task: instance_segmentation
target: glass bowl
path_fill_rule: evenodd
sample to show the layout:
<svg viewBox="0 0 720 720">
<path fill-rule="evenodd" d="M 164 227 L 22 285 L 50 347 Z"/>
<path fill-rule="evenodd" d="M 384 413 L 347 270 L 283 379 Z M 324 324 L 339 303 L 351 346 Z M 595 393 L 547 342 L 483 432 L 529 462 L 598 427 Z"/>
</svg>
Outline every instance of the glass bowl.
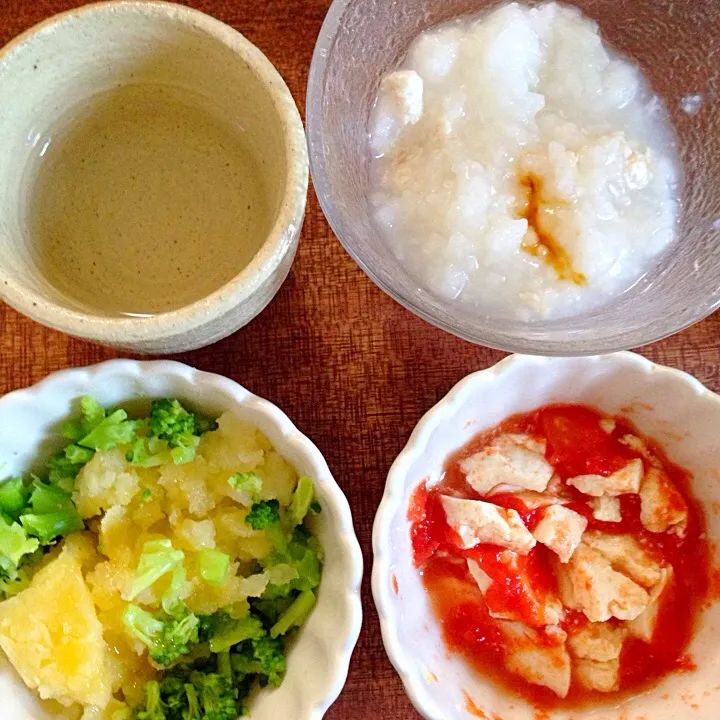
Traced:
<svg viewBox="0 0 720 720">
<path fill-rule="evenodd" d="M 312 177 L 321 206 L 338 239 L 363 270 L 386 292 L 415 314 L 443 329 L 472 342 L 509 351 L 548 355 L 578 355 L 603 353 L 639 346 L 678 332 L 713 312 L 720 303 L 720 105 L 717 95 L 720 78 L 720 54 L 717 50 L 720 6 L 715 0 L 578 0 L 572 3 L 598 22 L 605 41 L 639 64 L 654 91 L 665 101 L 678 137 L 678 149 L 685 175 L 678 240 L 632 288 L 600 308 L 568 318 L 528 322 L 476 312 L 431 295 L 406 271 L 377 231 L 370 213 L 367 137 L 369 113 L 382 75 L 397 66 L 419 31 L 457 16 L 485 11 L 503 3 L 479 0 L 334 0 L 323 25 L 311 64 L 307 98 L 307 119 Z"/>
</svg>

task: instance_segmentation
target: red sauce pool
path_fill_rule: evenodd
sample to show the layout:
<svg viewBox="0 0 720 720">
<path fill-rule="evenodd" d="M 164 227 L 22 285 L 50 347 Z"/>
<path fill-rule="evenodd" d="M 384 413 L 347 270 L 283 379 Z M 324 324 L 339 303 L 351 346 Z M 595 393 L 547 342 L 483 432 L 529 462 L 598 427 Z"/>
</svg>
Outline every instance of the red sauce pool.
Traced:
<svg viewBox="0 0 720 720">
<path fill-rule="evenodd" d="M 690 494 L 688 472 L 670 462 L 658 446 L 640 434 L 628 421 L 617 417 L 615 431 L 606 434 L 598 422 L 607 417 L 588 407 L 577 405 L 553 405 L 510 417 L 496 427 L 477 436 L 447 461 L 442 481 L 429 489 L 423 482 L 414 492 L 408 513 L 415 564 L 421 569 L 423 580 L 449 649 L 462 655 L 479 672 L 542 708 L 579 707 L 641 692 L 671 672 L 687 672 L 695 667 L 685 652 L 709 589 L 709 547 L 703 538 L 704 526 L 702 511 Z M 672 590 L 665 593 L 658 621 L 662 629 L 649 644 L 637 639 L 626 639 L 621 657 L 619 693 L 602 693 L 586 690 L 573 683 L 567 698 L 561 700 L 551 690 L 529 683 L 503 668 L 503 639 L 488 611 L 485 599 L 467 570 L 466 558 L 474 558 L 491 578 L 504 580 L 503 584 L 494 582 L 489 590 L 502 594 L 501 602 L 524 617 L 532 618 L 534 608 L 523 589 L 529 581 L 539 594 L 556 591 L 556 581 L 550 563 L 551 551 L 538 543 L 527 556 L 520 556 L 518 576 L 508 576 L 506 566 L 498 560 L 501 549 L 487 544 L 462 552 L 453 541 L 454 532 L 447 524 L 439 495 L 449 493 L 472 499 L 481 499 L 467 483 L 458 463 L 478 451 L 498 436 L 506 432 L 525 433 L 547 440 L 546 457 L 563 480 L 581 474 L 610 474 L 641 455 L 618 441 L 623 435 L 632 434 L 643 439 L 686 501 L 689 511 L 687 532 L 684 539 L 668 533 L 656 534 L 645 530 L 640 521 L 640 504 L 638 495 L 625 495 L 620 497 L 622 520 L 618 524 L 596 521 L 586 503 L 588 498 L 569 486 L 575 497 L 569 507 L 589 518 L 588 529 L 617 533 L 632 533 L 645 547 L 673 566 L 675 574 Z M 492 496 L 491 502 L 516 509 L 531 531 L 539 511 L 531 512 L 511 494 Z M 565 630 L 588 622 L 581 612 L 567 611 L 561 625 Z"/>
</svg>

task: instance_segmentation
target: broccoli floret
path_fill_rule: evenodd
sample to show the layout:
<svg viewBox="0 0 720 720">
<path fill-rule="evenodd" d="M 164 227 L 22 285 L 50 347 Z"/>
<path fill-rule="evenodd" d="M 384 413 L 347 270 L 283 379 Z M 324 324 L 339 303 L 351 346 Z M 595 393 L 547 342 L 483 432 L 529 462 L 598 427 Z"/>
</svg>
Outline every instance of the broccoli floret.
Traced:
<svg viewBox="0 0 720 720">
<path fill-rule="evenodd" d="M 195 428 L 195 434 L 202 435 L 208 432 L 214 431 L 218 429 L 218 423 L 202 415 L 196 413 L 194 414 Z"/>
<path fill-rule="evenodd" d="M 228 483 L 235 489 L 241 492 L 246 492 L 254 498 L 257 498 L 262 488 L 262 480 L 255 472 L 247 472 L 245 473 L 237 473 L 229 478 Z"/>
<path fill-rule="evenodd" d="M 92 430 L 104 420 L 106 416 L 106 412 L 94 398 L 90 396 L 85 396 L 80 399 L 81 418 L 77 421 L 68 421 L 64 426 L 63 430 L 65 437 L 76 442 L 87 436 Z"/>
<path fill-rule="evenodd" d="M 73 463 L 67 458 L 63 452 L 48 461 L 48 480 L 50 484 L 63 490 L 68 493 L 72 493 L 75 487 L 75 481 L 82 465 Z"/>
<path fill-rule="evenodd" d="M 194 459 L 199 437 L 196 433 L 195 416 L 187 411 L 178 400 L 166 399 L 153 400 L 148 424 L 150 436 L 167 441 L 173 460 L 177 464 L 187 463 Z"/>
<path fill-rule="evenodd" d="M 137 712 L 137 720 L 168 720 L 166 712 L 166 708 L 161 696 L 161 685 L 156 681 L 150 681 L 145 684 L 144 690 L 146 698 L 145 707 Z"/>
<path fill-rule="evenodd" d="M 182 710 L 182 716 L 183 720 L 202 720 L 202 713 L 200 707 L 200 703 L 197 692 L 194 685 L 188 683 L 183 685 L 188 706 Z"/>
<path fill-rule="evenodd" d="M 123 621 L 130 634 L 148 647 L 150 657 L 159 665 L 167 667 L 189 652 L 190 645 L 198 643 L 198 618 L 184 607 L 174 618 L 164 613 L 155 616 L 135 605 L 130 604 L 126 609 L 123 616 Z"/>
<path fill-rule="evenodd" d="M 138 564 L 134 580 L 130 589 L 129 600 L 134 600 L 139 594 L 152 585 L 163 576 L 170 574 L 172 578 L 171 582 L 162 599 L 163 609 L 170 614 L 174 614 L 174 606 L 178 603 L 180 593 L 185 584 L 186 575 L 183 563 L 185 554 L 180 550 L 174 549 L 170 540 L 165 538 L 145 542 Z"/>
<path fill-rule="evenodd" d="M 145 689 L 147 701 L 145 707 L 138 712 L 137 720 L 205 720 L 236 720 L 240 711 L 237 700 L 239 691 L 228 678 L 219 674 L 195 669 L 190 666 L 180 666 L 169 671 L 161 683 L 147 683 Z"/>
<path fill-rule="evenodd" d="M 322 563 L 319 546 L 316 540 L 301 527 L 295 529 L 292 539 L 284 552 L 277 550 L 272 553 L 261 561 L 264 568 L 268 568 L 283 564 L 289 565 L 297 570 L 298 577 L 290 581 L 287 586 L 281 586 L 269 585 L 263 596 L 266 600 L 285 596 L 289 590 L 305 591 L 314 589 L 320 584 L 322 571 Z"/>
<path fill-rule="evenodd" d="M 279 510 L 280 506 L 278 500 L 269 500 L 255 503 L 246 517 L 246 523 L 250 525 L 255 530 L 264 530 L 271 526 L 278 524 L 280 520 L 280 515 Z"/>
<path fill-rule="evenodd" d="M 70 444 L 64 448 L 64 455 L 71 465 L 83 465 L 90 461 L 94 457 L 95 451 L 93 449 L 74 444 Z"/>
<path fill-rule="evenodd" d="M 303 521 L 309 511 L 314 499 L 314 484 L 312 479 L 306 475 L 299 478 L 299 479 L 290 504 L 289 511 L 289 515 L 294 525 L 300 525 Z"/>
<path fill-rule="evenodd" d="M 307 590 L 302 592 L 279 618 L 270 631 L 271 638 L 276 638 L 287 633 L 291 628 L 301 626 L 305 621 L 312 610 L 316 602 L 316 597 L 312 590 Z"/>
<path fill-rule="evenodd" d="M 282 614 L 293 603 L 296 594 L 286 585 L 280 586 L 269 586 L 268 589 L 277 590 L 279 592 L 265 592 L 262 597 L 252 601 L 252 608 L 263 617 L 270 626 L 274 625 Z"/>
<path fill-rule="evenodd" d="M 131 443 L 135 436 L 138 423 L 128 419 L 126 411 L 119 409 L 106 417 L 91 430 L 88 434 L 77 441 L 79 446 L 95 450 L 108 450 L 118 446 Z"/>
<path fill-rule="evenodd" d="M 237 705 L 238 692 L 231 682 L 224 676 L 212 673 L 207 674 L 196 671 L 190 674 L 190 682 L 196 690 L 203 713 L 203 720 L 236 720 L 238 712 Z"/>
<path fill-rule="evenodd" d="M 226 613 L 219 613 L 212 634 L 209 638 L 210 649 L 216 654 L 249 639 L 256 639 L 264 636 L 266 632 L 261 620 L 251 614 L 239 619 L 234 618 Z"/>
<path fill-rule="evenodd" d="M 263 687 L 269 685 L 276 687 L 281 685 L 286 668 L 286 661 L 282 641 L 265 636 L 243 643 L 238 652 L 231 655 L 231 664 L 233 670 L 240 679 L 249 676 L 257 676 L 259 684 Z"/>
</svg>

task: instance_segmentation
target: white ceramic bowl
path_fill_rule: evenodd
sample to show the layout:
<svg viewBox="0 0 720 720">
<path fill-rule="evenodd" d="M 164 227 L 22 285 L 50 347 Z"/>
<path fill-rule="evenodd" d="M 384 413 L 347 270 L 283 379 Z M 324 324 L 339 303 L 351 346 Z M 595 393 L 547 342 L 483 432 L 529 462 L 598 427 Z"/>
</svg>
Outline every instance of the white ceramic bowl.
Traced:
<svg viewBox="0 0 720 720">
<path fill-rule="evenodd" d="M 0 256 L 0 298 L 34 320 L 65 333 L 134 352 L 164 354 L 198 348 L 221 339 L 247 324 L 270 302 L 286 278 L 294 259 L 305 210 L 308 182 L 308 155 L 302 120 L 288 87 L 265 55 L 236 30 L 197 10 L 169 2 L 124 1 L 100 3 L 77 8 L 44 21 L 0 49 Z M 93 107 L 94 98 L 108 89 L 125 85 L 164 86 L 187 92 L 190 99 L 232 127 L 256 162 L 271 217 L 266 238 L 246 267 L 205 297 L 174 310 L 140 318 L 107 313 L 77 301 L 51 284 L 39 270 L 26 217 L 32 210 L 30 180 L 39 148 L 48 146 L 52 138 L 48 134 L 57 122 L 83 106 Z M 119 277 L 129 284 L 133 282 L 133 270 L 119 268 Z"/>
<path fill-rule="evenodd" d="M 351 654 L 358 638 L 362 617 L 360 594 L 363 564 L 349 506 L 320 452 L 276 406 L 252 394 L 231 380 L 170 361 L 146 362 L 115 360 L 91 367 L 58 372 L 30 388 L 10 393 L 0 399 L 0 476 L 5 477 L 28 470 L 65 443 L 60 433 L 61 421 L 70 414 L 72 400 L 89 393 L 106 405 L 116 405 L 138 397 L 176 397 L 213 417 L 229 409 L 264 432 L 278 451 L 301 473 L 313 476 L 323 511 L 317 519 L 317 533 L 325 551 L 325 567 L 316 607 L 289 653 L 287 675 L 280 689 L 261 691 L 251 704 L 252 720 L 286 718 L 296 720 L 320 720 L 341 691 L 346 679 Z M 16 720 L 49 720 L 50 716 L 5 661 L 0 670 L 1 718 Z"/>
<path fill-rule="evenodd" d="M 390 470 L 384 496 L 374 523 L 373 593 L 380 617 L 385 647 L 414 705 L 428 720 L 470 719 L 465 692 L 486 716 L 506 720 L 536 720 L 539 716 L 527 701 L 512 696 L 465 666 L 461 659 L 447 653 L 418 572 L 412 563 L 407 511 L 410 492 L 423 480 L 438 481 L 447 456 L 484 428 L 492 427 L 509 415 L 555 402 L 583 402 L 607 412 L 626 416 L 643 432 L 660 443 L 673 461 L 693 472 L 692 490 L 704 508 L 716 566 L 720 557 L 720 398 L 686 373 L 656 365 L 638 355 L 627 353 L 581 358 L 547 358 L 513 355 L 491 368 L 468 376 L 424 416 Z M 715 603 L 704 609 L 689 651 L 698 668 L 695 672 L 671 675 L 652 690 L 623 703 L 609 703 L 581 711 L 581 717 L 596 720 L 669 720 L 674 719 L 717 720 L 720 694 L 720 605 Z M 568 720 L 580 717 L 577 711 L 556 711 L 540 716 L 549 720 Z"/>
</svg>

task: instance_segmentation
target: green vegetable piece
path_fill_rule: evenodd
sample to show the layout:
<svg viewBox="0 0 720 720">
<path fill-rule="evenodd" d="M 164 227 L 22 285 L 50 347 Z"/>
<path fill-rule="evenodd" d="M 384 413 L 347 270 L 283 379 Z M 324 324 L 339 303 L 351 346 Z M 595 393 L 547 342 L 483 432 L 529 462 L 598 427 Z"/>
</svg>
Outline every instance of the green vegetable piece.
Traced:
<svg viewBox="0 0 720 720">
<path fill-rule="evenodd" d="M 190 651 L 190 645 L 198 643 L 198 618 L 183 606 L 182 611 L 174 617 L 162 613 L 157 617 L 135 605 L 129 604 L 123 615 L 123 621 L 130 636 L 139 640 L 148 647 L 151 658 L 159 665 L 167 667 Z"/>
<path fill-rule="evenodd" d="M 64 435 L 68 438 L 77 442 L 87 435 L 98 425 L 104 420 L 106 415 L 105 411 L 93 397 L 89 396 L 85 396 L 80 399 L 81 418 L 77 421 L 70 421 L 64 424 Z"/>
<path fill-rule="evenodd" d="M 220 586 L 224 584 L 228 571 L 230 560 L 230 555 L 214 549 L 207 549 L 200 552 L 198 558 L 198 565 L 200 575 L 205 582 L 214 586 Z"/>
<path fill-rule="evenodd" d="M 134 439 L 130 450 L 126 451 L 126 460 L 136 466 L 143 467 L 156 467 L 168 463 L 171 459 L 167 446 L 164 442 L 165 447 L 161 448 L 159 452 L 153 453 L 149 452 L 145 438 L 139 436 Z"/>
<path fill-rule="evenodd" d="M 35 480 L 32 484 L 32 491 L 29 503 L 33 510 L 37 514 L 44 514 L 76 510 L 70 494 L 60 488 Z"/>
<path fill-rule="evenodd" d="M 271 638 L 276 638 L 287 633 L 291 628 L 301 626 L 305 621 L 312 610 L 316 602 L 316 597 L 312 590 L 308 590 L 301 593 L 288 609 L 282 614 L 270 631 Z"/>
<path fill-rule="evenodd" d="M 7 599 L 16 595 L 23 591 L 30 585 L 31 577 L 27 570 L 27 567 L 32 560 L 31 556 L 25 562 L 25 567 L 20 568 L 12 573 L 12 567 L 10 567 L 12 577 L 6 576 L 4 572 L 0 572 L 0 599 Z M 3 560 L 7 560 L 4 556 L 0 556 Z M 0 567 L 5 563 L 0 562 Z"/>
<path fill-rule="evenodd" d="M 257 498 L 262 489 L 262 480 L 255 472 L 248 472 L 246 473 L 238 473 L 229 478 L 228 482 L 232 487 L 240 492 L 246 492 L 254 498 Z"/>
<path fill-rule="evenodd" d="M 59 488 L 71 494 L 75 487 L 75 480 L 82 466 L 72 462 L 67 458 L 63 452 L 51 459 L 48 463 L 48 479 L 50 484 Z"/>
<path fill-rule="evenodd" d="M 290 504 L 289 513 L 291 519 L 294 525 L 300 525 L 303 521 L 309 510 L 314 498 L 314 484 L 312 479 L 306 475 L 299 478 L 299 479 Z"/>
<path fill-rule="evenodd" d="M 75 508 L 56 512 L 37 514 L 23 514 L 20 518 L 23 527 L 29 535 L 36 537 L 42 545 L 47 545 L 57 538 L 65 536 L 73 532 L 84 530 L 84 522 Z"/>
<path fill-rule="evenodd" d="M 17 519 L 27 505 L 30 495 L 30 491 L 25 485 L 24 480 L 20 477 L 6 479 L 0 486 L 0 511 L 15 520 Z"/>
<path fill-rule="evenodd" d="M 258 681 L 261 686 L 269 685 L 277 687 L 281 684 L 286 668 L 286 661 L 282 642 L 278 639 L 269 638 L 267 635 L 243 644 L 238 653 L 231 654 L 231 663 L 233 671 L 238 678 L 244 678 L 248 676 L 258 676 Z"/>
<path fill-rule="evenodd" d="M 132 442 L 136 433 L 136 422 L 127 419 L 127 413 L 120 408 L 106 417 L 84 437 L 78 441 L 79 445 L 96 450 L 106 450 L 114 448 L 119 445 L 124 445 Z"/>
<path fill-rule="evenodd" d="M 273 567 L 280 564 L 287 564 L 296 569 L 299 576 L 288 584 L 287 589 L 303 591 L 313 589 L 320 584 L 322 572 L 322 565 L 316 540 L 301 528 L 297 528 L 285 552 L 275 551 L 262 560 L 261 564 L 266 568 Z M 277 597 L 288 593 L 278 592 L 279 588 L 271 585 L 262 597 Z"/>
<path fill-rule="evenodd" d="M 310 506 L 310 512 L 316 515 L 321 514 L 322 510 L 322 508 L 321 504 L 317 501 L 313 501 Z"/>
<path fill-rule="evenodd" d="M 168 574 L 172 574 L 172 581 L 170 587 L 163 598 L 163 607 L 167 610 L 177 601 L 179 592 L 184 584 L 185 580 L 184 562 L 184 552 L 174 549 L 170 540 L 165 538 L 145 542 L 143 548 L 128 598 L 132 600 L 162 577 Z"/>
<path fill-rule="evenodd" d="M 137 711 L 137 720 L 167 720 L 167 716 L 165 712 L 165 705 L 162 701 L 160 691 L 160 683 L 156 681 L 150 681 L 145 684 L 144 690 L 146 698 L 146 703 L 145 708 Z"/>
<path fill-rule="evenodd" d="M 165 398 L 153 401 L 148 424 L 151 437 L 166 441 L 171 450 L 171 457 L 176 464 L 182 464 L 190 462 L 194 459 L 199 437 L 195 432 L 195 417 L 185 409 L 178 400 Z"/>
<path fill-rule="evenodd" d="M 197 690 L 203 712 L 203 720 L 236 720 L 238 712 L 237 707 L 237 691 L 226 677 L 216 674 L 204 674 L 194 671 L 190 676 L 190 680 Z"/>
<path fill-rule="evenodd" d="M 146 705 L 137 712 L 137 720 L 236 720 L 239 711 L 237 703 L 238 692 L 234 684 L 225 676 L 210 672 L 205 672 L 186 665 L 180 665 L 168 671 L 160 684 L 154 683 L 158 688 L 145 686 Z M 163 714 L 146 714 L 158 712 L 159 709 Z"/>
<path fill-rule="evenodd" d="M 194 685 L 188 683 L 184 685 L 185 695 L 187 699 L 187 708 L 183 709 L 182 716 L 183 720 L 202 720 L 202 715 L 198 695 Z"/>
<path fill-rule="evenodd" d="M 218 423 L 202 415 L 195 413 L 194 416 L 195 430 L 195 434 L 201 435 L 218 429 Z"/>
<path fill-rule="evenodd" d="M 65 447 L 64 452 L 65 456 L 70 463 L 74 465 L 84 465 L 92 459 L 95 453 L 94 449 L 78 446 L 80 445 L 72 444 Z"/>
<path fill-rule="evenodd" d="M 274 625 L 285 610 L 294 602 L 295 596 L 288 584 L 279 588 L 280 592 L 270 593 L 266 590 L 262 597 L 253 601 L 253 609 L 260 613 L 270 625 Z M 271 586 L 267 589 L 276 588 L 279 586 Z M 272 597 L 265 597 L 268 595 Z"/>
<path fill-rule="evenodd" d="M 171 448 L 170 454 L 174 463 L 178 465 L 185 464 L 193 461 L 195 457 L 197 445 L 199 444 L 199 437 L 195 436 L 191 436 L 185 439 L 186 444 L 183 445 L 179 444 L 176 446 Z"/>
<path fill-rule="evenodd" d="M 216 627 L 215 633 L 210 639 L 210 648 L 214 653 L 218 653 L 228 649 L 233 646 L 246 640 L 264 636 L 266 632 L 261 621 L 256 617 L 252 615 L 248 615 L 240 619 L 234 619 L 228 616 Z"/>
<path fill-rule="evenodd" d="M 277 500 L 264 500 L 254 504 L 246 517 L 246 523 L 250 525 L 254 530 L 263 530 L 280 522 L 279 503 Z"/>
<path fill-rule="evenodd" d="M 225 676 L 232 682 L 233 676 L 233 672 L 230 657 L 230 652 L 229 649 L 216 654 L 217 662 L 217 669 L 219 674 Z"/>
<path fill-rule="evenodd" d="M 17 569 L 23 557 L 36 551 L 39 547 L 39 543 L 37 539 L 28 537 L 26 530 L 19 524 L 7 518 L 0 516 L 0 553 L 6 560 L 9 564 L 6 568 L 12 571 Z M 16 571 L 10 574 L 17 576 Z"/>
</svg>

